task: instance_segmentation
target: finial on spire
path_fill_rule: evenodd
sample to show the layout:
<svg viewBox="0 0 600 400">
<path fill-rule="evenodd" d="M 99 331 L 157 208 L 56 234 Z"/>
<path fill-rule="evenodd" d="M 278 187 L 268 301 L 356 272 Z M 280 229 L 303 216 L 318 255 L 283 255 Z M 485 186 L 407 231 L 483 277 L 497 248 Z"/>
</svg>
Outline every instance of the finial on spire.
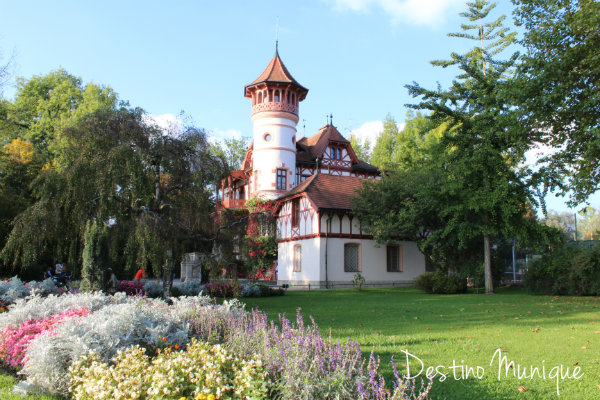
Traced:
<svg viewBox="0 0 600 400">
<path fill-rule="evenodd" d="M 279 23 L 279 19 L 280 18 L 276 17 L 276 56 L 278 53 L 278 39 Z"/>
</svg>

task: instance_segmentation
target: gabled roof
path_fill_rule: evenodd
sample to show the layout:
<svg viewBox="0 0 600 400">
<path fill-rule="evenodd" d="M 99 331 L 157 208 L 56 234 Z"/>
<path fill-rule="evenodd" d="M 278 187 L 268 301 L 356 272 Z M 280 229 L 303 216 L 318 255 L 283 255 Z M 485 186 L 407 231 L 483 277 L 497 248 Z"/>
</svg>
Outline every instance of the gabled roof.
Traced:
<svg viewBox="0 0 600 400">
<path fill-rule="evenodd" d="M 317 174 L 312 176 L 282 196 L 278 199 L 279 205 L 287 199 L 299 194 L 306 194 L 318 210 L 350 210 L 353 208 L 351 198 L 356 196 L 356 191 L 362 188 L 362 184 L 366 180 L 356 177 L 322 174 Z"/>
<path fill-rule="evenodd" d="M 362 163 L 356 156 L 349 141 L 341 135 L 335 126 L 329 124 L 320 128 L 318 133 L 310 137 L 305 137 L 297 141 L 297 161 L 309 163 L 314 163 L 316 158 L 322 159 L 323 155 L 330 143 L 335 143 L 346 147 L 351 158 L 353 164 Z"/>
<path fill-rule="evenodd" d="M 276 50 L 275 54 L 261 75 L 251 83 L 245 86 L 245 96 L 250 97 L 248 90 L 250 88 L 260 84 L 270 82 L 277 83 L 292 84 L 298 87 L 304 91 L 304 96 L 309 91 L 296 81 L 289 72 L 283 63 Z M 303 97 L 298 99 L 303 101 Z"/>
</svg>

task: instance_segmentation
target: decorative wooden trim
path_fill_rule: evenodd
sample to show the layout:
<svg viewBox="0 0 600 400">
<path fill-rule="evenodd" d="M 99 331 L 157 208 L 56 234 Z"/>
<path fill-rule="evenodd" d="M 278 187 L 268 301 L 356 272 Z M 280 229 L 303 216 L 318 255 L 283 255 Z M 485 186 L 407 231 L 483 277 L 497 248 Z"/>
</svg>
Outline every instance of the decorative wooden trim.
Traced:
<svg viewBox="0 0 600 400">
<path fill-rule="evenodd" d="M 265 147 L 263 148 L 259 148 L 254 150 L 254 152 L 266 151 L 273 150 L 278 150 L 292 152 L 290 153 L 296 154 L 296 151 L 294 150 L 290 150 L 289 148 L 281 147 Z"/>
<path fill-rule="evenodd" d="M 337 234 L 329 233 L 327 236 L 329 238 L 342 239 L 365 240 L 371 240 L 374 238 L 370 235 L 360 235 L 356 234 L 352 235 L 346 234 Z M 317 238 L 326 238 L 326 233 L 316 233 L 308 235 L 303 235 L 299 236 L 280 239 L 277 240 L 278 243 L 288 242 L 292 241 L 308 239 Z"/>
</svg>

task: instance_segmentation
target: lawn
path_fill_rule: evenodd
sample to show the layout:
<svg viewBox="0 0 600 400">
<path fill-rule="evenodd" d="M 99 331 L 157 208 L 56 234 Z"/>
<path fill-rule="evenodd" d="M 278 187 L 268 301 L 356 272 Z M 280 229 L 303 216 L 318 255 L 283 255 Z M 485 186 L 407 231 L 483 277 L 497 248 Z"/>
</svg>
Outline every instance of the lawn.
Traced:
<svg viewBox="0 0 600 400">
<path fill-rule="evenodd" d="M 349 337 L 359 342 L 365 354 L 373 350 L 380 356 L 387 376 L 391 376 L 390 357 L 394 355 L 401 373 L 405 373 L 406 356 L 401 351 L 405 350 L 415 356 L 408 358 L 412 376 L 419 372 L 421 359 L 425 367 L 438 367 L 438 371 L 448 375 L 442 383 L 439 373 L 434 379 L 433 399 L 600 399 L 600 299 L 591 297 L 559 297 L 531 295 L 517 288 L 503 288 L 492 296 L 472 294 L 456 295 L 428 295 L 411 288 L 390 288 L 386 289 L 346 290 L 288 291 L 284 297 L 243 299 L 249 307 L 257 307 L 275 319 L 280 312 L 292 320 L 299 306 L 304 317 L 313 316 L 323 334 L 344 340 Z M 504 367 L 498 380 L 499 356 L 507 356 L 507 362 L 514 361 L 515 367 L 510 369 L 506 377 Z M 532 367 L 537 367 L 540 373 L 531 378 L 519 378 L 512 376 L 515 369 L 530 376 Z M 481 379 L 475 377 L 463 378 L 468 366 L 476 372 L 478 365 Z M 552 378 L 560 369 L 562 365 L 562 377 Z M 580 379 L 572 378 L 578 366 Z M 502 350 L 491 363 L 497 348 Z M 546 378 L 540 377 L 544 370 Z M 558 398 L 557 383 L 560 393 Z"/>
</svg>

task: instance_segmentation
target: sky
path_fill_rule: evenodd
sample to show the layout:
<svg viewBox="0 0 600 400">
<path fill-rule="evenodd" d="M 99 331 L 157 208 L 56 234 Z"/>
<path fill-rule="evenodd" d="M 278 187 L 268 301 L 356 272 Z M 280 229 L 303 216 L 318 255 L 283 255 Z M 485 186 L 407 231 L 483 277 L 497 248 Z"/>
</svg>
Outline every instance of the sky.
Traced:
<svg viewBox="0 0 600 400">
<path fill-rule="evenodd" d="M 14 76 L 28 78 L 62 68 L 86 82 L 109 86 L 132 105 L 142 107 L 157 120 L 169 121 L 182 112 L 216 138 L 252 136 L 250 101 L 243 96 L 243 87 L 260 75 L 274 54 L 277 39 L 280 57 L 294 78 L 310 91 L 300 106 L 299 137 L 314 135 L 326 122 L 326 115 L 333 114 L 333 123 L 346 136 L 355 133 L 372 141 L 382 128 L 382 121 L 389 112 L 399 124 L 405 120 L 408 105 L 419 101 L 408 94 L 405 85 L 416 82 L 427 88 L 448 87 L 457 70 L 432 66 L 429 61 L 448 58 L 451 52 L 462 53 L 474 45 L 465 40 L 447 37 L 447 33 L 459 31 L 463 19 L 458 14 L 465 9 L 465 0 L 311 0 L 147 1 L 128 0 L 78 1 L 64 0 L 54 1 L 4 0 L 0 9 L 0 48 L 4 61 L 14 56 Z M 499 0 L 493 16 L 506 14 L 510 26 L 512 9 L 510 0 Z M 548 196 L 548 208 L 565 211 L 564 201 Z M 591 199 L 591 206 L 600 206 L 600 195 Z M 15 89 L 7 88 L 5 97 L 12 98 Z"/>
</svg>

